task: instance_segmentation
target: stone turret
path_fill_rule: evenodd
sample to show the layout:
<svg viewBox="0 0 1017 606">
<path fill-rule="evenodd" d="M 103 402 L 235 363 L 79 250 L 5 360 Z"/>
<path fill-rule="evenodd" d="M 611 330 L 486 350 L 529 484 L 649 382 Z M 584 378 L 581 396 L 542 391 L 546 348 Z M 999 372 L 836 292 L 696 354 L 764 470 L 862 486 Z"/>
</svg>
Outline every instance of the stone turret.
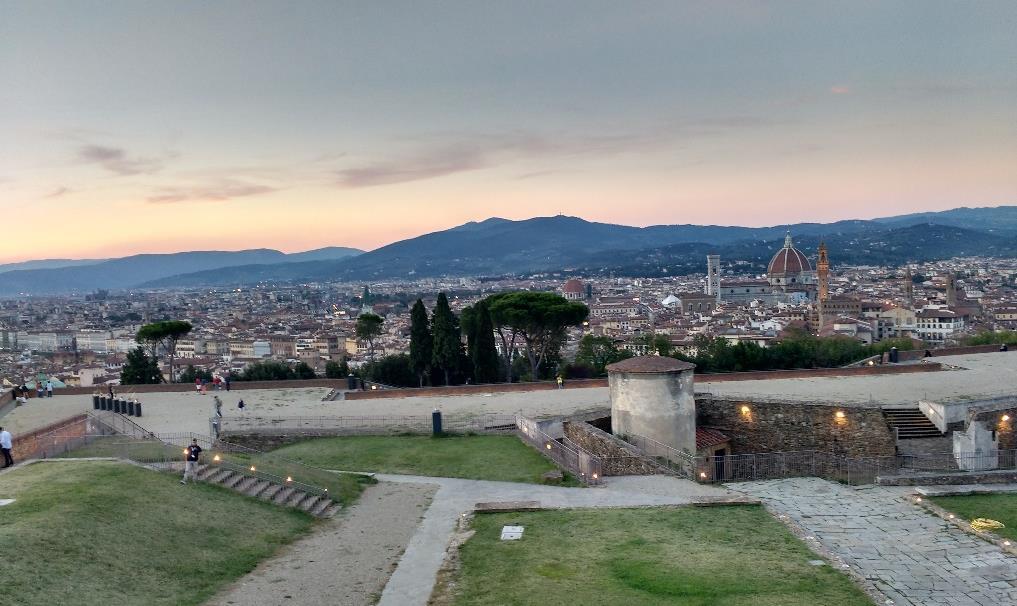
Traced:
<svg viewBox="0 0 1017 606">
<path fill-rule="evenodd" d="M 607 367 L 611 402 L 612 431 L 619 436 L 638 435 L 647 437 L 677 449 L 696 454 L 696 419 L 693 372 L 696 365 L 672 358 L 657 356 L 641 356 L 612 364 Z"/>
</svg>

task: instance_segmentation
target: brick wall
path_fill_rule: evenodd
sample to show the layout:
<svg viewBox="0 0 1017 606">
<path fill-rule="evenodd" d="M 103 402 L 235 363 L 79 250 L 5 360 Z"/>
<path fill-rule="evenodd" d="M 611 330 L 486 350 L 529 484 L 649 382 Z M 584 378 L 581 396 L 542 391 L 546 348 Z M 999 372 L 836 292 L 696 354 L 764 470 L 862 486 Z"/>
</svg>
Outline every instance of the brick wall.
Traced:
<svg viewBox="0 0 1017 606">
<path fill-rule="evenodd" d="M 37 457 L 41 453 L 71 439 L 87 435 L 87 415 L 81 414 L 56 423 L 48 425 L 28 433 L 13 436 L 12 455 L 16 461 Z"/>
<path fill-rule="evenodd" d="M 879 408 L 840 407 L 834 404 L 812 404 L 796 402 L 755 402 L 750 399 L 728 399 L 697 396 L 697 425 L 715 428 L 730 436 L 733 454 L 815 450 L 855 457 L 890 456 L 895 455 L 895 439 Z M 838 411 L 844 414 L 843 419 L 836 416 Z M 748 413 L 742 413 L 742 407 L 748 407 Z"/>
<path fill-rule="evenodd" d="M 563 427 L 565 437 L 597 457 L 602 461 L 601 474 L 605 476 L 632 475 L 651 475 L 661 473 L 659 468 L 646 460 L 640 452 L 632 446 L 613 436 L 585 422 L 564 422 Z"/>
</svg>

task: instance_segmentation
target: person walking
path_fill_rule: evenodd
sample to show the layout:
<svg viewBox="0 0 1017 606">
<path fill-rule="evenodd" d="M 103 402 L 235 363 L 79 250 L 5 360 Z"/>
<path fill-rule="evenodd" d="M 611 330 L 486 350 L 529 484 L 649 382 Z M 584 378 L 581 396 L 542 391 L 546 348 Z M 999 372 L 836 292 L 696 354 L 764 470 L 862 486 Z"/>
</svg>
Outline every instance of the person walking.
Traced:
<svg viewBox="0 0 1017 606">
<path fill-rule="evenodd" d="M 238 409 L 242 412 L 245 408 L 245 404 L 243 400 L 241 398 L 238 403 Z"/>
<path fill-rule="evenodd" d="M 0 426 L 0 449 L 2 452 L 4 461 L 3 468 L 9 467 L 15 465 L 11 453 L 13 447 L 12 440 L 12 434 Z"/>
<path fill-rule="evenodd" d="M 185 469 L 183 477 L 179 483 L 186 484 L 189 477 L 193 482 L 196 476 L 198 463 L 202 450 L 196 439 L 192 439 L 192 444 L 185 449 L 186 456 Z"/>
<path fill-rule="evenodd" d="M 217 394 L 214 398 L 214 416 L 218 418 L 222 418 L 222 401 Z"/>
<path fill-rule="evenodd" d="M 225 387 L 226 391 L 229 392 L 230 390 L 230 376 L 231 375 L 227 374 L 224 379 Z"/>
<path fill-rule="evenodd" d="M 558 375 L 556 379 L 558 388 L 559 390 L 564 388 L 563 387 L 564 381 L 562 376 Z"/>
</svg>

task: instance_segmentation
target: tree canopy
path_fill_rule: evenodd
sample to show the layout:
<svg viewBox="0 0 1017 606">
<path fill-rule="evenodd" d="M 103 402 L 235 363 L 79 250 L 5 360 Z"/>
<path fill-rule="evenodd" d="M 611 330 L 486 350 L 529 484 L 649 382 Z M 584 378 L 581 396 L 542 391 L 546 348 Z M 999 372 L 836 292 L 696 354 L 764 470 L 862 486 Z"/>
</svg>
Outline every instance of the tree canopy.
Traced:
<svg viewBox="0 0 1017 606">
<path fill-rule="evenodd" d="M 136 341 L 140 343 L 146 343 L 150 345 L 153 358 L 157 359 L 158 351 L 160 346 L 166 351 L 169 357 L 169 371 L 170 383 L 175 379 L 173 370 L 175 353 L 178 340 L 192 331 L 192 326 L 189 322 L 177 320 L 165 320 L 143 325 L 137 332 Z"/>
<path fill-rule="evenodd" d="M 606 366 L 615 362 L 632 357 L 632 353 L 627 350 L 618 348 L 610 337 L 604 336 L 585 335 L 580 341 L 575 361 L 579 363 L 590 367 L 596 376 L 603 376 L 606 372 Z"/>
<path fill-rule="evenodd" d="M 426 308 L 421 299 L 417 299 L 411 310 L 410 343 L 409 354 L 411 369 L 418 377 L 418 386 L 423 387 L 424 379 L 431 367 L 433 355 L 433 341 L 430 324 Z"/>
<path fill-rule="evenodd" d="M 121 384 L 127 385 L 150 384 L 162 383 L 163 378 L 159 369 L 157 360 L 147 354 L 140 346 L 128 352 L 125 363 L 121 371 Z"/>
<path fill-rule="evenodd" d="M 531 378 L 536 381 L 540 376 L 540 368 L 549 355 L 556 355 L 565 338 L 566 328 L 580 325 L 588 316 L 589 310 L 584 304 L 570 301 L 554 293 L 542 292 L 518 291 L 493 295 L 486 299 L 494 326 L 506 344 L 515 345 L 516 338 L 521 339 L 530 365 Z M 506 348 L 506 364 L 511 367 L 511 349 Z"/>
<path fill-rule="evenodd" d="M 458 320 L 452 311 L 445 293 L 439 293 L 431 322 L 433 344 L 432 357 L 432 363 L 433 367 L 442 371 L 444 375 L 445 385 L 449 384 L 450 376 L 459 370 L 459 366 L 462 356 L 462 347 L 461 332 Z"/>
<path fill-rule="evenodd" d="M 355 328 L 355 333 L 357 338 L 368 341 L 370 356 L 373 361 L 374 355 L 374 340 L 382 334 L 382 325 L 384 321 L 380 316 L 369 312 L 360 314 L 357 318 Z"/>
</svg>

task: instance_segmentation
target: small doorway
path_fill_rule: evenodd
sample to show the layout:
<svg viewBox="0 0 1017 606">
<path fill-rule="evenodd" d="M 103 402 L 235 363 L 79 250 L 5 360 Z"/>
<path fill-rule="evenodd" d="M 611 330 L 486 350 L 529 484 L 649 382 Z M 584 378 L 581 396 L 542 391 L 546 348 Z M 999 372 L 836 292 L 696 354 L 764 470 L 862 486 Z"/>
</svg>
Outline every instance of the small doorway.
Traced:
<svg viewBox="0 0 1017 606">
<path fill-rule="evenodd" d="M 713 476 L 715 480 L 720 480 L 727 479 L 726 468 L 726 458 L 728 454 L 728 451 L 726 448 L 720 449 L 714 452 L 714 463 Z"/>
</svg>

